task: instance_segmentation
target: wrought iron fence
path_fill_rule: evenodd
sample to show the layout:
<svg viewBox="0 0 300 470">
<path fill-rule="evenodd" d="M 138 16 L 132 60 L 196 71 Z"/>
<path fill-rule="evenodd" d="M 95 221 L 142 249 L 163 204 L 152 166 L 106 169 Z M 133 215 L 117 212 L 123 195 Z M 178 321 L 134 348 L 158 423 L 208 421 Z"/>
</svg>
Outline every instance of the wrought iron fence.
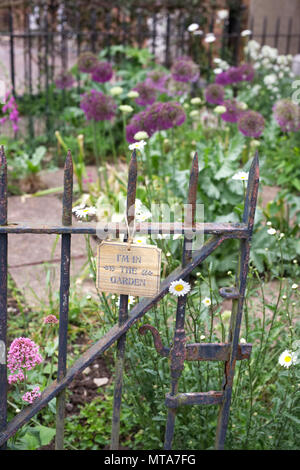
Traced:
<svg viewBox="0 0 300 470">
<path fill-rule="evenodd" d="M 276 47 L 280 45 L 282 52 L 287 54 L 300 52 L 300 32 L 295 30 L 295 20 L 289 17 L 288 28 L 279 17 L 274 29 L 267 17 L 257 19 L 251 18 L 247 22 L 247 11 L 243 6 L 235 11 L 229 11 L 229 16 L 221 23 L 217 22 L 216 9 L 206 10 L 196 2 L 194 7 L 162 7 L 164 2 L 143 8 L 139 4 L 129 12 L 116 1 L 117 7 L 96 9 L 93 3 L 88 6 L 82 23 L 82 10 L 73 7 L 81 4 L 81 0 L 76 0 L 69 9 L 60 11 L 51 7 L 52 2 L 40 3 L 47 6 L 39 8 L 37 24 L 32 21 L 32 9 L 25 9 L 22 15 L 22 20 L 17 22 L 14 8 L 8 8 L 6 17 L 7 29 L 0 32 L 1 55 L 0 59 L 6 68 L 13 94 L 21 98 L 26 95 L 30 101 L 35 95 L 43 94 L 43 107 L 39 121 L 44 120 L 41 132 L 46 131 L 49 139 L 55 129 L 51 112 L 51 107 L 54 101 L 53 86 L 55 78 L 61 71 L 66 71 L 74 65 L 82 52 L 88 50 L 98 53 L 105 48 L 109 57 L 112 46 L 118 44 L 134 46 L 139 48 L 146 47 L 160 63 L 169 67 L 175 57 L 182 55 L 191 55 L 200 66 L 202 78 L 208 78 L 212 73 L 213 59 L 216 55 L 235 65 L 244 58 L 242 52 L 246 39 L 241 36 L 241 31 L 249 26 L 252 33 L 247 39 L 257 39 L 262 45 L 267 44 Z M 37 133 L 31 112 L 28 116 L 28 133 L 31 140 Z M 189 23 L 197 21 L 200 29 L 193 35 L 187 30 Z M 214 33 L 216 40 L 208 45 L 205 41 L 205 33 Z M 79 73 L 76 78 L 77 84 L 73 92 L 80 94 Z M 64 107 L 65 103 L 63 90 L 61 106 Z"/>
<path fill-rule="evenodd" d="M 143 298 L 128 314 L 128 295 L 120 295 L 118 324 L 114 325 L 101 339 L 96 342 L 67 369 L 67 342 L 71 250 L 71 236 L 78 234 L 96 234 L 96 224 L 91 222 L 72 225 L 72 201 L 73 167 L 71 153 L 67 155 L 64 171 L 64 188 L 61 224 L 56 226 L 10 224 L 7 218 L 7 167 L 3 146 L 0 153 L 0 343 L 6 347 L 7 335 L 7 239 L 10 233 L 53 234 L 61 234 L 61 270 L 58 360 L 57 379 L 52 382 L 32 404 L 27 406 L 7 424 L 7 374 L 4 351 L 0 365 L 0 445 L 4 449 L 8 439 L 53 399 L 57 396 L 56 431 L 56 449 L 63 449 L 65 392 L 77 373 L 83 370 L 115 343 L 117 348 L 111 444 L 111 449 L 118 449 L 122 393 L 122 383 L 126 350 L 126 332 L 168 293 L 171 282 L 181 279 L 188 280 L 191 272 L 222 244 L 229 239 L 239 239 L 240 246 L 235 286 L 220 289 L 220 295 L 227 299 L 232 299 L 232 311 L 227 343 L 186 344 L 185 329 L 185 312 L 188 293 L 178 298 L 173 342 L 169 347 L 163 346 L 158 332 L 152 325 L 143 325 L 140 329 L 141 335 L 149 331 L 153 334 L 155 348 L 160 355 L 170 357 L 171 390 L 166 395 L 165 403 L 168 408 L 164 448 L 171 449 L 177 408 L 182 406 L 203 405 L 219 405 L 219 411 L 215 447 L 223 450 L 228 423 L 236 360 L 250 359 L 252 344 L 239 344 L 239 338 L 248 270 L 250 248 L 257 198 L 259 178 L 258 154 L 254 157 L 249 174 L 242 223 L 209 223 L 199 224 L 195 222 L 195 213 L 198 179 L 198 157 L 195 153 L 191 169 L 188 196 L 188 202 L 192 208 L 185 223 L 136 223 L 136 232 L 147 234 L 152 233 L 184 234 L 182 265 L 174 271 L 161 283 L 158 293 L 152 298 Z M 223 385 L 221 390 L 195 393 L 178 393 L 178 386 L 184 367 L 185 361 L 224 361 Z M 134 150 L 129 166 L 127 196 L 127 212 L 128 224 L 103 224 L 101 233 L 125 234 L 125 243 L 129 236 L 129 224 L 133 224 L 135 215 L 128 211 L 135 204 L 137 175 L 137 164 L 136 155 Z M 191 230 L 194 234 L 203 233 L 210 236 L 200 248 L 192 251 L 190 243 Z"/>
</svg>

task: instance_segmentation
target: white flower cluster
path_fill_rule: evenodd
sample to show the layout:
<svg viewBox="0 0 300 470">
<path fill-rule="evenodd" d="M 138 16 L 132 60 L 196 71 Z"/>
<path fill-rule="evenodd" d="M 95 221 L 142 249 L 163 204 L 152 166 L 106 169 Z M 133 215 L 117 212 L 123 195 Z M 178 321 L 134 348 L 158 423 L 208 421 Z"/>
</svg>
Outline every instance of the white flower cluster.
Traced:
<svg viewBox="0 0 300 470">
<path fill-rule="evenodd" d="M 264 75 L 263 81 L 268 91 L 273 94 L 274 98 L 279 99 L 280 97 L 280 83 L 286 79 L 294 78 L 294 74 L 291 70 L 292 60 L 293 59 L 292 55 L 279 55 L 278 49 L 267 45 L 261 46 L 256 40 L 250 40 L 244 49 L 246 56 L 252 62 L 255 69 L 262 75 Z"/>
<path fill-rule="evenodd" d="M 217 57 L 213 59 L 213 60 L 217 67 L 213 70 L 215 74 L 218 74 L 228 69 L 230 66 L 227 62 Z"/>
</svg>

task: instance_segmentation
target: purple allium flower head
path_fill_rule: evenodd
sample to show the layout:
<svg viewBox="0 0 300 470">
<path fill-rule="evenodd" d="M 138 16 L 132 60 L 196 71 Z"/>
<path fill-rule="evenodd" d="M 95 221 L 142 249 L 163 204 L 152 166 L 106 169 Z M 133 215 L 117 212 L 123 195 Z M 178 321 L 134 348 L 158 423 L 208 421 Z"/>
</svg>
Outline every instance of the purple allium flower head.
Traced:
<svg viewBox="0 0 300 470">
<path fill-rule="evenodd" d="M 95 67 L 98 63 L 98 60 L 96 55 L 91 52 L 85 52 L 81 54 L 80 55 L 77 63 L 79 71 L 87 73 L 91 73 Z"/>
<path fill-rule="evenodd" d="M 113 74 L 113 70 L 111 64 L 108 62 L 98 62 L 96 66 L 93 69 L 91 73 L 91 77 L 93 81 L 100 83 L 104 83 L 108 81 L 112 78 Z"/>
<path fill-rule="evenodd" d="M 247 81 L 252 81 L 254 77 L 255 73 L 255 71 L 253 65 L 250 63 L 243 63 L 239 68 L 242 76 L 242 80 Z"/>
<path fill-rule="evenodd" d="M 169 78 L 167 82 L 167 94 L 172 97 L 177 97 L 189 93 L 190 89 L 190 85 L 191 84 L 182 82 L 176 81 L 172 78 Z"/>
<path fill-rule="evenodd" d="M 212 104 L 222 104 L 224 101 L 224 94 L 225 92 L 223 86 L 216 84 L 211 84 L 206 88 L 205 93 L 205 97 L 206 101 Z"/>
<path fill-rule="evenodd" d="M 228 83 L 231 84 L 233 84 L 243 81 L 243 72 L 240 67 L 230 67 L 227 71 L 226 69 L 226 74 L 228 79 Z"/>
<path fill-rule="evenodd" d="M 234 99 L 228 99 L 230 100 L 225 100 L 223 104 L 226 108 L 226 112 L 222 114 L 221 113 L 221 117 L 224 121 L 234 123 L 238 121 L 238 119 L 242 113 L 242 110 L 238 107 L 239 103 Z"/>
<path fill-rule="evenodd" d="M 47 324 L 57 324 L 58 322 L 58 320 L 56 316 L 52 314 L 47 316 L 44 319 L 44 323 Z"/>
<path fill-rule="evenodd" d="M 60 89 L 67 89 L 72 87 L 74 83 L 74 79 L 71 73 L 67 72 L 61 72 L 59 76 L 56 78 L 55 83 L 56 87 Z"/>
<path fill-rule="evenodd" d="M 106 120 L 110 120 L 114 117 L 117 106 L 111 97 L 104 94 L 96 90 L 92 89 L 84 94 L 80 103 L 80 108 L 85 112 L 87 120 L 101 121 Z"/>
<path fill-rule="evenodd" d="M 133 116 L 130 122 L 126 127 L 126 138 L 129 143 L 134 143 L 135 141 L 134 136 L 137 132 L 142 131 L 144 131 L 148 133 L 149 137 L 153 134 L 154 131 L 151 132 L 150 126 L 146 124 L 147 111 L 142 111 Z"/>
<path fill-rule="evenodd" d="M 224 71 L 216 75 L 215 80 L 215 82 L 216 84 L 224 86 L 229 84 L 230 83 L 231 83 L 229 78 L 226 72 L 227 71 Z"/>
<path fill-rule="evenodd" d="M 166 83 L 169 77 L 163 70 L 158 69 L 152 71 L 148 73 L 145 82 L 146 84 L 162 93 L 166 92 Z"/>
<path fill-rule="evenodd" d="M 7 365 L 9 370 L 13 373 L 22 369 L 26 369 L 29 370 L 33 368 L 43 360 L 39 352 L 39 348 L 33 341 L 28 338 L 24 337 L 19 337 L 14 340 L 11 345 L 9 350 L 8 355 Z"/>
<path fill-rule="evenodd" d="M 158 119 L 158 130 L 166 130 L 173 127 L 182 125 L 185 121 L 186 117 L 184 110 L 180 104 L 176 102 L 168 102 L 162 103 L 161 110 L 160 108 Z"/>
<path fill-rule="evenodd" d="M 172 78 L 177 81 L 182 82 L 194 82 L 198 80 L 200 74 L 198 65 L 189 57 L 180 57 L 176 59 L 172 66 L 171 70 Z"/>
<path fill-rule="evenodd" d="M 30 404 L 34 401 L 41 396 L 41 394 L 39 386 L 35 386 L 32 391 L 28 392 L 25 393 L 22 397 L 23 401 L 24 401 Z"/>
<path fill-rule="evenodd" d="M 180 104 L 176 102 L 156 102 L 143 111 L 133 116 L 129 124 L 126 128 L 126 137 L 128 142 L 131 143 L 135 142 L 134 137 L 135 134 L 140 131 L 144 131 L 148 133 L 149 137 L 153 135 L 157 131 L 169 129 L 169 128 L 182 125 L 186 118 L 185 112 Z"/>
<path fill-rule="evenodd" d="M 150 135 L 154 133 L 159 130 L 159 121 L 162 115 L 162 111 L 164 103 L 160 102 L 156 102 L 150 106 L 146 109 L 144 118 L 145 128 L 146 132 Z"/>
<path fill-rule="evenodd" d="M 242 113 L 238 120 L 238 127 L 239 131 L 245 135 L 245 136 L 257 138 L 261 135 L 264 129 L 265 123 L 263 116 L 259 113 L 255 111 L 250 110 Z"/>
<path fill-rule="evenodd" d="M 146 82 L 141 82 L 137 84 L 133 90 L 138 91 L 139 95 L 135 100 L 136 103 L 141 106 L 145 106 L 150 105 L 154 103 L 156 99 L 157 91 L 153 86 L 151 86 L 145 81 Z"/>
<path fill-rule="evenodd" d="M 277 122 L 281 128 L 285 132 L 295 132 L 300 130 L 300 107 L 288 99 L 283 99 L 277 102 L 276 102 L 273 108 L 274 117 Z"/>
</svg>

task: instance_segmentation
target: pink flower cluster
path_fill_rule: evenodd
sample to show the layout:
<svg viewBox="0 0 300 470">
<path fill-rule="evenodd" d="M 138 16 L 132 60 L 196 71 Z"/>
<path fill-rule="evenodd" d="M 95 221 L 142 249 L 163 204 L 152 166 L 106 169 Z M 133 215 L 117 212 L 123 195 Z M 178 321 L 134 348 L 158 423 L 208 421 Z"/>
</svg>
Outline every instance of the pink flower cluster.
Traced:
<svg viewBox="0 0 300 470">
<path fill-rule="evenodd" d="M 58 320 L 56 316 L 54 315 L 48 315 L 48 316 L 44 318 L 44 323 L 47 324 L 57 324 L 58 322 Z"/>
<path fill-rule="evenodd" d="M 19 112 L 18 110 L 16 101 L 14 97 L 11 93 L 7 93 L 5 96 L 5 103 L 2 108 L 2 112 L 3 114 L 8 113 L 8 114 L 3 116 L 0 120 L 0 124 L 3 124 L 9 118 L 10 122 L 11 121 L 14 132 L 17 132 L 19 128 L 18 126 L 19 116 Z"/>
<path fill-rule="evenodd" d="M 30 403 L 31 404 L 35 400 L 41 396 L 41 394 L 39 386 L 35 386 L 31 392 L 26 392 L 22 397 L 22 399 L 26 402 Z"/>
<path fill-rule="evenodd" d="M 8 376 L 8 383 L 11 384 L 19 382 L 23 382 L 25 377 L 22 371 L 19 371 L 17 374 L 11 375 Z"/>
<path fill-rule="evenodd" d="M 8 354 L 8 359 L 7 363 L 9 370 L 13 373 L 17 371 L 19 373 L 21 369 L 31 370 L 43 360 L 39 352 L 39 348 L 33 341 L 28 338 L 23 337 L 19 337 L 14 340 L 11 345 Z"/>
</svg>

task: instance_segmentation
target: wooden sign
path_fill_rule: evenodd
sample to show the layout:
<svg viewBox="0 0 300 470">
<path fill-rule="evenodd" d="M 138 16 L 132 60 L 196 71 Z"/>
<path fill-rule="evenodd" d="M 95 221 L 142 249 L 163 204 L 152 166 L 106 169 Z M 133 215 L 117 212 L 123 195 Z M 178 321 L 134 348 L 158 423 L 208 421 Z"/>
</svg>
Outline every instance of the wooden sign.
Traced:
<svg viewBox="0 0 300 470">
<path fill-rule="evenodd" d="M 130 250 L 127 243 L 103 241 L 98 247 L 97 260 L 97 288 L 101 291 L 111 293 L 147 297 L 152 297 L 158 293 L 160 284 L 161 256 L 161 250 L 153 245 L 144 245 L 130 244 Z"/>
</svg>

